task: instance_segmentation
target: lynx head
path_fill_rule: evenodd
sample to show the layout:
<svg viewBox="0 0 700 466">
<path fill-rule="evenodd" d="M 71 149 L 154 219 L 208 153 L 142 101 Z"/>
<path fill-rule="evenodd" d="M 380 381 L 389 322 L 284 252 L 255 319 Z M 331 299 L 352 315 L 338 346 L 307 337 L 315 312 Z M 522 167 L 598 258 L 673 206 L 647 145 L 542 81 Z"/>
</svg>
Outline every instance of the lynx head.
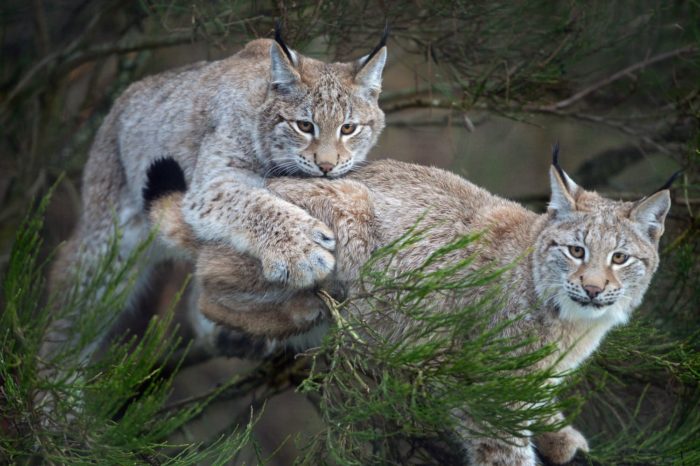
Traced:
<svg viewBox="0 0 700 466">
<path fill-rule="evenodd" d="M 386 59 L 386 33 L 378 46 L 369 54 L 353 62 L 328 64 L 303 56 L 287 47 L 279 36 L 278 31 L 275 42 L 271 43 L 270 54 L 271 65 L 269 90 L 257 126 L 260 154 L 267 159 L 269 173 L 277 175 L 289 174 L 296 175 L 339 177 L 351 170 L 356 163 L 364 160 L 371 147 L 375 144 L 384 125 L 384 115 L 378 105 L 382 74 Z"/>
<path fill-rule="evenodd" d="M 536 242 L 533 265 L 536 290 L 539 297 L 557 306 L 562 319 L 573 321 L 606 321 L 612 325 L 625 323 L 633 309 L 640 304 L 659 262 L 657 249 L 660 238 L 664 231 L 664 219 L 670 207 L 670 193 L 666 186 L 652 195 L 635 202 L 614 201 L 578 187 L 559 166 L 556 159 L 559 148 L 555 148 L 554 163 L 550 170 L 551 194 L 546 225 Z"/>
</svg>

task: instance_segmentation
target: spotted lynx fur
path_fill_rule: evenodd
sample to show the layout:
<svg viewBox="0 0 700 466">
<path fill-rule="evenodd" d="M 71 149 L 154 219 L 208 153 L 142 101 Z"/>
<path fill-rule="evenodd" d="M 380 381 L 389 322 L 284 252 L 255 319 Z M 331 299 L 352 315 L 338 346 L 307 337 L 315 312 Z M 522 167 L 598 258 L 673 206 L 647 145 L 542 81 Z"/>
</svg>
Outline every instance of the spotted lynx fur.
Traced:
<svg viewBox="0 0 700 466">
<path fill-rule="evenodd" d="M 130 86 L 116 102 L 97 133 L 84 171 L 82 192 L 83 208 L 77 228 L 54 264 L 50 282 L 53 293 L 64 289 L 79 264 L 87 277 L 108 250 L 116 225 L 122 232 L 118 259 L 125 260 L 148 236 L 152 228 L 144 208 L 144 196 L 153 189 L 147 185 L 147 169 L 160 159 L 174 160 L 181 168 L 189 188 L 181 206 L 182 215 L 197 239 L 216 242 L 260 260 L 264 279 L 291 289 L 304 289 L 325 278 L 333 270 L 335 241 L 332 231 L 317 219 L 271 192 L 264 184 L 267 178 L 287 174 L 336 178 L 344 175 L 364 159 L 384 127 L 384 116 L 377 103 L 386 56 L 385 37 L 374 51 L 354 62 L 326 64 L 288 49 L 278 36 L 276 41 L 261 39 L 250 42 L 242 51 L 224 60 L 200 63 L 147 78 Z M 50 357 L 55 347 L 75 337 L 70 317 L 55 323 L 48 334 L 42 353 Z M 179 252 L 157 245 L 150 250 L 146 267 L 135 287 L 134 296 L 145 287 L 151 266 Z M 94 345 L 87 351 L 86 358 L 94 351 Z"/>
<path fill-rule="evenodd" d="M 442 170 L 391 161 L 380 160 L 339 181 L 282 179 L 270 180 L 269 189 L 331 226 L 337 238 L 337 260 L 335 272 L 322 286 L 350 297 L 359 292 L 357 272 L 375 248 L 399 238 L 423 215 L 421 226 L 428 228 L 425 238 L 410 246 L 395 259 L 398 270 L 411 269 L 421 264 L 438 248 L 468 233 L 485 232 L 482 240 L 448 256 L 434 267 L 479 254 L 472 267 L 515 264 L 502 278 L 503 299 L 500 311 L 493 318 L 492 325 L 525 314 L 507 329 L 511 334 L 534 335 L 541 344 L 555 343 L 560 352 L 541 362 L 541 368 L 557 361 L 557 370 L 563 372 L 577 367 L 596 350 L 605 334 L 614 326 L 625 323 L 642 300 L 660 260 L 657 252 L 670 202 L 669 190 L 663 189 L 636 202 L 613 201 L 579 187 L 555 162 L 550 171 L 551 198 L 547 212 L 539 215 L 513 202 L 497 197 L 459 177 Z M 180 208 L 182 193 L 157 199 L 152 210 L 152 218 L 160 224 L 162 237 L 185 250 L 196 260 L 195 323 L 200 332 L 199 343 L 215 352 L 234 353 L 271 350 L 279 344 L 299 344 L 320 334 L 328 318 L 325 306 L 313 291 L 294 291 L 265 281 L 259 261 L 236 253 L 228 247 L 200 242 L 183 220 Z M 571 426 L 533 438 L 512 438 L 510 443 L 493 439 L 469 437 L 469 413 L 454 413 L 461 420 L 464 448 L 471 465 L 535 465 L 535 450 L 558 465 L 570 461 L 578 450 L 588 450 L 585 437 Z M 396 339 L 414 322 L 399 313 L 386 320 L 372 322 L 372 327 Z M 462 307 L 480 298 L 487 290 L 477 289 L 454 298 L 447 306 Z M 249 347 L 236 349 L 227 345 L 244 343 Z M 373 313 L 363 317 L 372 321 Z"/>
</svg>

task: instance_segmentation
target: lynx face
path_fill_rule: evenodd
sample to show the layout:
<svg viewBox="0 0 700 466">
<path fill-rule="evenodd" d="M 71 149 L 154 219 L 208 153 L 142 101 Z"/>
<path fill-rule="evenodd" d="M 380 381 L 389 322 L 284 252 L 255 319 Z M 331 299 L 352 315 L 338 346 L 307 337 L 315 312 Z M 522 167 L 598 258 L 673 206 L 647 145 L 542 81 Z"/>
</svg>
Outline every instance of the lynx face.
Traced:
<svg viewBox="0 0 700 466">
<path fill-rule="evenodd" d="M 377 100 L 381 87 L 381 75 L 386 59 L 386 48 L 382 47 L 373 55 L 362 58 L 354 63 L 341 63 L 327 64 L 302 56 L 290 50 L 288 54 L 276 44 L 271 47 L 272 72 L 270 89 L 259 121 L 258 130 L 261 147 L 260 153 L 268 156 L 269 174 L 339 177 L 347 173 L 358 162 L 364 161 L 371 147 L 375 144 L 384 124 L 384 115 L 378 105 Z"/>
<path fill-rule="evenodd" d="M 625 323 L 632 310 L 640 304 L 658 264 L 658 241 L 663 231 L 663 222 L 670 205 L 668 191 L 660 192 L 635 203 L 612 201 L 581 189 L 565 173 L 552 170 L 552 199 L 549 210 L 549 223 L 539 237 L 534 258 L 536 286 L 540 299 L 549 300 L 559 308 L 561 318 L 567 320 L 606 320 L 613 324 Z"/>
</svg>

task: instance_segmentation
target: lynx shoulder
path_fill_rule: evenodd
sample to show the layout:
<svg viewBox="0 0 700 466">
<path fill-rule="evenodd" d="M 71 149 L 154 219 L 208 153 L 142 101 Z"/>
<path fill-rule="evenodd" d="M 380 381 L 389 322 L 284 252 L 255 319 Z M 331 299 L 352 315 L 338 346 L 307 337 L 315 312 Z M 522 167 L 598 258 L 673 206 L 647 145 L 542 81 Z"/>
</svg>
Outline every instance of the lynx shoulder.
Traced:
<svg viewBox="0 0 700 466">
<path fill-rule="evenodd" d="M 614 201 L 579 187 L 559 166 L 556 157 L 550 172 L 551 199 L 546 213 L 537 214 L 516 203 L 497 197 L 457 176 L 438 169 L 388 161 L 374 162 L 343 180 L 270 180 L 269 189 L 330 225 L 338 240 L 336 272 L 322 285 L 329 290 L 338 290 L 350 297 L 357 292 L 357 272 L 375 248 L 392 242 L 414 226 L 418 217 L 426 235 L 395 258 L 393 264 L 400 272 L 421 265 L 435 250 L 468 233 L 483 232 L 482 240 L 459 251 L 451 260 L 462 260 L 477 254 L 474 269 L 488 262 L 512 266 L 502 278 L 503 298 L 491 324 L 496 326 L 516 316 L 522 316 L 508 331 L 535 336 L 539 344 L 554 343 L 560 351 L 542 364 L 557 363 L 559 372 L 577 367 L 598 347 L 605 334 L 616 325 L 624 324 L 641 301 L 659 264 L 658 246 L 670 204 L 670 193 L 666 188 L 635 202 Z M 242 258 L 230 249 L 204 243 L 192 243 L 187 224 L 175 215 L 182 194 L 161 199 L 154 207 L 151 215 L 165 226 L 162 232 L 191 252 L 197 263 L 199 312 L 220 325 L 217 332 L 242 334 L 251 340 L 267 342 L 258 348 L 269 350 L 275 345 L 303 343 L 327 322 L 325 307 L 312 291 L 292 292 L 265 282 L 258 263 Z M 533 439 L 519 438 L 509 442 L 463 436 L 471 464 L 535 464 L 534 449 L 558 464 L 569 461 L 577 451 L 589 448 L 581 433 L 569 426 L 557 432 L 545 433 Z M 444 305 L 457 308 L 476 302 L 488 289 L 452 297 Z M 400 328 L 415 324 L 409 319 L 394 314 L 393 327 L 373 326 L 395 336 L 403 333 Z M 460 418 L 465 432 L 469 432 L 469 417 Z M 220 347 L 213 350 L 231 353 L 232 347 Z M 450 265 L 443 261 L 434 267 Z"/>
</svg>

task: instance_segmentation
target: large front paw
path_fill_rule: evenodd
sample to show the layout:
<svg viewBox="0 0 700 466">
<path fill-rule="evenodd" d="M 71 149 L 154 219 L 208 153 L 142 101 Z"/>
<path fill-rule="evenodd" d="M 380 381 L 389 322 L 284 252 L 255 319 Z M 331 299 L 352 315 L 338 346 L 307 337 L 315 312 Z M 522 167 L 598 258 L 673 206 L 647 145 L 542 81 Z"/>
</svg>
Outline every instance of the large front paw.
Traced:
<svg viewBox="0 0 700 466">
<path fill-rule="evenodd" d="M 280 283 L 290 288 L 299 289 L 308 288 L 321 281 L 331 273 L 335 265 L 335 259 L 332 253 L 335 248 L 335 239 L 333 233 L 326 225 L 302 211 L 303 215 L 290 215 L 281 223 L 272 227 L 270 231 L 265 233 L 266 243 L 262 245 L 260 257 L 265 278 L 271 282 Z"/>
<path fill-rule="evenodd" d="M 556 464 L 564 464 L 570 462 L 576 454 L 577 450 L 588 452 L 589 450 L 588 444 L 584 436 L 577 430 L 571 426 L 567 426 L 556 432 L 549 432 L 538 435 L 535 439 L 535 444 L 539 453 L 550 461 Z"/>
</svg>

